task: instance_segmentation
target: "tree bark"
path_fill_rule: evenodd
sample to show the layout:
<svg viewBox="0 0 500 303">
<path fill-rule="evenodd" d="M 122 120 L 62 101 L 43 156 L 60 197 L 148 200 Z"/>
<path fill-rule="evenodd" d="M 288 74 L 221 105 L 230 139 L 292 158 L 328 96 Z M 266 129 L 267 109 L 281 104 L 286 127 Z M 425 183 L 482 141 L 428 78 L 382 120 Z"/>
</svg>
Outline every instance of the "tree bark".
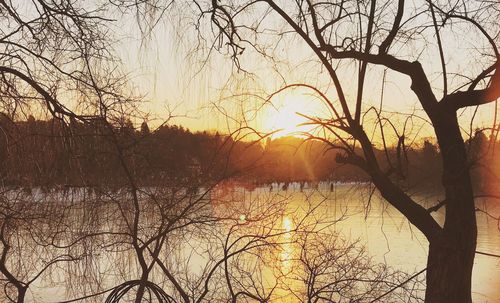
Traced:
<svg viewBox="0 0 500 303">
<path fill-rule="evenodd" d="M 25 301 L 25 297 L 27 289 L 27 288 L 24 287 L 19 289 L 18 290 L 17 303 L 24 303 Z"/>
<path fill-rule="evenodd" d="M 148 280 L 148 273 L 143 273 L 143 275 L 141 277 L 139 286 L 137 292 L 136 291 L 135 303 L 139 303 L 143 302 L 143 298 L 145 293 L 146 287 L 146 283 Z"/>
<path fill-rule="evenodd" d="M 434 241 L 430 243 L 427 266 L 425 303 L 442 303 L 446 302 L 467 303 L 472 303 L 471 292 L 471 279 L 474 256 L 475 242 L 469 241 L 463 241 L 457 242 L 445 236 L 443 239 Z"/>
<path fill-rule="evenodd" d="M 471 303 L 471 281 L 477 238 L 477 230 L 473 192 L 464 142 L 460 130 L 455 111 L 442 110 L 433 120 L 443 162 L 443 178 L 442 182 L 445 190 L 445 204 L 446 210 L 445 221 L 442 232 L 430 241 L 427 268 L 427 284 L 425 302 L 430 303 L 454 302 L 459 303 Z"/>
</svg>

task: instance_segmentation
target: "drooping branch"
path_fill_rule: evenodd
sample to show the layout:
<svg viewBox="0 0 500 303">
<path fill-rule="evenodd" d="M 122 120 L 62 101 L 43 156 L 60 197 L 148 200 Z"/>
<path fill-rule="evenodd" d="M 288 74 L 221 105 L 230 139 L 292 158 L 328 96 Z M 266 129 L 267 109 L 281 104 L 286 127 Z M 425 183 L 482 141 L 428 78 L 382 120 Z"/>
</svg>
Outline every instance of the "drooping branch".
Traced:
<svg viewBox="0 0 500 303">
<path fill-rule="evenodd" d="M 81 118 L 72 112 L 66 108 L 59 102 L 45 89 L 35 80 L 28 76 L 22 72 L 16 69 L 4 66 L 0 66 L 0 73 L 4 74 L 5 73 L 11 74 L 21 79 L 43 97 L 50 112 L 54 115 L 59 114 L 70 117 L 77 118 Z"/>
</svg>

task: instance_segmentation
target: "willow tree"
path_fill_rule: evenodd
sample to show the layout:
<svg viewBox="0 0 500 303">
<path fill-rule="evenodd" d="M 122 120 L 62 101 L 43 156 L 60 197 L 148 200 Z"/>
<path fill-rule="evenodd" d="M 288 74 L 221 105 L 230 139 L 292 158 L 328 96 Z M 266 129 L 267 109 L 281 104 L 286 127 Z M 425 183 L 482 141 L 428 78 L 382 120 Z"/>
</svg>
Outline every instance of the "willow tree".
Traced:
<svg viewBox="0 0 500 303">
<path fill-rule="evenodd" d="M 471 277 L 476 247 L 477 231 L 473 191 L 464 141 L 457 113 L 464 108 L 495 102 L 500 93 L 498 38 L 499 5 L 493 1 L 375 1 L 352 1 L 348 0 L 328 1 L 299 0 L 293 1 L 252 0 L 232 1 L 210 1 L 194 0 L 187 5 L 198 14 L 194 22 L 201 35 L 200 41 L 230 56 L 239 69 L 241 60 L 251 49 L 268 58 L 274 56 L 264 44 L 270 41 L 277 43 L 285 39 L 298 39 L 314 57 L 318 64 L 318 77 L 328 77 L 335 89 L 336 100 L 327 99 L 326 93 L 304 83 L 287 85 L 283 89 L 295 86 L 307 86 L 323 97 L 333 116 L 329 119 L 309 118 L 326 129 L 334 139 L 329 143 L 343 151 L 338 161 L 355 165 L 363 169 L 384 198 L 424 234 L 429 243 L 427 274 L 426 302 L 471 302 Z M 369 74 L 380 66 L 389 73 L 400 74 L 410 79 L 411 85 L 407 88 L 404 80 L 399 82 L 400 89 L 409 89 L 421 107 L 432 127 L 441 152 L 443 201 L 434 207 L 427 209 L 416 201 L 390 176 L 402 167 L 381 162 L 376 155 L 373 138 L 367 132 L 363 117 L 366 110 L 367 95 L 364 91 Z M 344 62 L 354 67 L 358 89 L 349 90 L 339 68 Z M 431 216 L 431 212 L 442 207 L 446 212 L 444 224 L 440 224 Z M 295 47 L 300 48 L 298 43 L 283 51 L 293 57 Z M 404 135 L 398 135 L 398 151 L 404 146 Z M 467 40 L 472 47 L 456 47 Z M 449 64 L 458 61 L 468 69 L 458 68 L 459 64 Z M 439 66 L 438 73 L 425 71 Z M 380 108 L 376 111 L 380 120 L 383 112 Z"/>
<path fill-rule="evenodd" d="M 0 1 L 0 110 L 11 119 L 26 118 L 29 114 L 45 110 L 52 116 L 60 119 L 71 118 L 82 120 L 111 117 L 114 108 L 122 106 L 128 107 L 135 104 L 123 98 L 127 79 L 120 71 L 118 58 L 113 51 L 113 38 L 110 34 L 111 16 L 118 16 L 114 13 L 115 6 L 109 1 L 94 1 L 86 3 L 67 0 L 57 1 L 35 0 L 31 1 Z"/>
<path fill-rule="evenodd" d="M 124 111 L 134 106 L 133 99 L 123 97 L 122 92 L 126 90 L 126 77 L 120 73 L 119 62 L 112 49 L 113 41 L 109 35 L 110 12 L 114 7 L 110 1 L 93 1 L 89 2 L 68 0 L 28 0 L 24 1 L 0 0 L 0 114 L 5 122 L 27 118 L 30 126 L 35 119 L 31 114 L 35 115 L 41 112 L 65 122 L 71 121 L 110 120 L 120 117 Z M 61 243 L 58 238 L 64 233 L 80 229 L 75 220 L 68 225 L 63 223 L 69 202 L 55 211 L 57 205 L 49 203 L 50 195 L 39 197 L 30 194 L 24 198 L 14 189 L 6 188 L 5 180 L 9 177 L 3 169 L 0 174 L 2 192 L 0 199 L 1 218 L 0 247 L 0 274 L 7 298 L 13 302 L 24 302 L 30 285 L 51 271 L 57 263 L 83 260 L 83 256 L 72 254 L 86 236 L 78 235 L 79 239 L 69 244 L 63 241 L 72 241 L 67 235 Z M 0 131 L 5 138 L 0 144 L 4 151 L 0 163 L 12 158 L 12 141 L 23 141 L 8 134 L 5 124 L 0 126 Z M 59 223 L 69 227 L 64 231 L 58 228 Z M 24 186 L 30 187 L 30 180 L 24 180 Z M 61 133 L 55 131 L 52 137 L 60 137 Z M 19 163 L 29 161 L 19 157 Z M 38 165 L 33 165 L 32 171 L 37 171 Z M 55 123 L 54 131 L 62 124 Z M 63 200 L 72 198 L 57 196 Z M 47 182 L 49 187 L 57 184 Z M 51 155 L 44 155 L 47 160 Z M 30 256 L 31 253 L 41 257 Z"/>
</svg>

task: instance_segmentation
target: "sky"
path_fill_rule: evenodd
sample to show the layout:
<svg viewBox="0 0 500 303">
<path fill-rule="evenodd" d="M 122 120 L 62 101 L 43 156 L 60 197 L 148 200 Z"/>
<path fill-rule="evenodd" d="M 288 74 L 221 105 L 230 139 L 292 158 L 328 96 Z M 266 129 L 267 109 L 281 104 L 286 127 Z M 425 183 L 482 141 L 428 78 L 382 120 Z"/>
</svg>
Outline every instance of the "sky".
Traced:
<svg viewBox="0 0 500 303">
<path fill-rule="evenodd" d="M 241 65 L 248 73 L 238 72 L 229 57 L 215 51 L 195 50 L 194 29 L 183 25 L 182 31 L 174 18 L 164 18 L 155 28 L 151 35 L 144 40 L 135 21 L 129 17 L 124 17 L 115 28 L 118 42 L 116 49 L 126 71 L 130 73 L 133 85 L 146 97 L 142 109 L 147 113 L 148 123 L 154 126 L 162 123 L 171 111 L 176 117 L 171 123 L 182 125 L 194 131 L 206 130 L 228 132 L 238 126 L 234 120 L 248 119 L 250 125 L 260 131 L 267 132 L 284 129 L 273 136 L 287 135 L 295 131 L 311 131 L 306 127 L 297 128 L 292 126 L 305 122 L 305 118 L 298 116 L 296 112 L 327 118 L 330 114 L 324 102 L 310 90 L 301 88 L 286 91 L 268 100 L 263 99 L 286 84 L 305 83 L 315 86 L 335 102 L 336 93 L 324 70 L 319 67 L 318 61 L 302 41 L 296 38 L 284 39 L 278 43 L 272 40 L 263 42 L 270 45 L 277 60 L 272 62 L 253 52 L 247 51 L 240 57 Z M 410 80 L 406 76 L 389 71 L 385 73 L 385 81 L 382 102 L 387 115 L 393 122 L 400 123 L 401 127 L 406 120 L 405 113 L 423 117 L 412 119 L 410 135 L 416 140 L 433 136 L 432 130 L 425 121 L 425 115 L 410 87 Z M 457 36 L 455 28 L 454 32 L 442 31 L 443 43 L 450 52 L 446 52 L 446 61 L 452 70 L 475 72 L 467 59 L 473 54 L 477 36 L 472 33 L 470 41 Z M 482 107 L 476 112 L 476 108 L 469 108 L 459 112 L 465 134 L 476 128 L 491 127 L 496 109 L 493 103 Z M 381 91 L 384 68 L 369 66 L 364 96 L 366 109 L 371 105 L 378 106 L 381 101 Z M 420 58 L 439 99 L 441 92 L 440 64 L 436 48 L 426 47 Z M 337 69 L 348 99 L 354 104 L 357 81 L 351 65 L 342 65 Z M 470 123 L 472 115 L 475 119 L 472 128 Z M 366 121 L 373 121 L 374 117 L 367 116 Z M 450 82 L 457 82 L 450 76 Z M 401 46 L 402 51 L 407 46 Z"/>
</svg>

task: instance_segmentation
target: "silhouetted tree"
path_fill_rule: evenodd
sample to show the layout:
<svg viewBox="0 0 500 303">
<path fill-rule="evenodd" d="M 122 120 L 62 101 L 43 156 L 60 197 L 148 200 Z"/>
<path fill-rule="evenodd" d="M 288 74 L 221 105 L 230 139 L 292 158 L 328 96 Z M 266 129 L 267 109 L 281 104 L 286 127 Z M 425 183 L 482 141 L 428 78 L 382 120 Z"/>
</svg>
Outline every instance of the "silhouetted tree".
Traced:
<svg viewBox="0 0 500 303">
<path fill-rule="evenodd" d="M 344 151 L 344 155 L 337 158 L 340 162 L 356 165 L 365 171 L 385 199 L 423 233 L 429 242 L 426 301 L 430 303 L 439 302 L 471 302 L 471 278 L 476 246 L 477 231 L 473 191 L 465 146 L 456 112 L 470 106 L 479 106 L 496 100 L 500 93 L 500 57 L 497 45 L 497 21 L 500 17 L 497 3 L 489 1 L 476 1 L 469 3 L 423 1 L 416 3 L 401 0 L 396 3 L 389 1 L 298 1 L 294 2 L 266 0 L 258 1 L 211 1 L 193 0 L 191 8 L 199 13 L 194 22 L 202 37 L 210 37 L 208 46 L 228 54 L 233 60 L 237 68 L 241 67 L 240 58 L 253 48 L 273 59 L 275 47 L 268 48 L 266 44 L 273 32 L 278 42 L 289 36 L 300 39 L 305 47 L 317 58 L 319 74 L 327 76 L 336 90 L 337 103 L 330 99 L 319 89 L 304 83 L 288 84 L 274 94 L 296 87 L 304 87 L 311 90 L 325 101 L 332 116 L 325 119 L 310 117 L 311 121 L 324 128 L 333 139 L 326 139 L 333 147 Z M 383 167 L 377 156 L 364 119 L 364 86 L 368 68 L 377 66 L 408 77 L 411 82 L 410 87 L 434 129 L 442 160 L 442 183 L 446 212 L 444 226 L 440 225 L 423 206 L 418 203 L 391 179 L 387 171 L 394 173 L 397 166 L 387 157 L 388 168 Z M 463 49 L 447 47 L 448 42 L 439 35 L 448 30 L 459 39 L 473 38 L 478 51 L 472 55 L 460 53 Z M 450 80 L 452 67 L 446 58 L 451 53 L 471 61 L 477 67 L 461 72 L 463 78 Z M 339 76 L 343 61 L 349 63 L 357 77 L 357 91 L 354 97 L 350 97 Z M 424 51 L 435 54 L 432 60 L 441 64 L 441 84 L 434 83 L 435 77 L 429 78 L 420 56 Z M 382 108 L 371 107 L 381 128 L 382 142 L 386 147 L 383 125 L 395 126 L 382 117 Z M 398 141 L 404 140 L 404 129 L 402 134 L 393 126 Z M 284 23 L 267 22 L 271 16 Z M 206 19 L 213 23 L 204 27 Z M 436 95 L 437 90 L 443 97 Z M 362 150 L 355 150 L 358 145 Z"/>
<path fill-rule="evenodd" d="M 148 125 L 146 121 L 144 121 L 141 125 L 141 134 L 145 136 L 150 134 L 150 130 Z"/>
</svg>

